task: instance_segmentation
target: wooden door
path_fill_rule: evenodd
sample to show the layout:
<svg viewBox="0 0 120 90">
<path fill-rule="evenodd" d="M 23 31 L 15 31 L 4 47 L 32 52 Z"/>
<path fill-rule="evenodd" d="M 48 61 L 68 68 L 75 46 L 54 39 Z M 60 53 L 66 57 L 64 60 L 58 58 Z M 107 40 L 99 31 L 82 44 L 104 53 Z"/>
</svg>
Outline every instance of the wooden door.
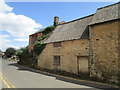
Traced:
<svg viewBox="0 0 120 90">
<path fill-rule="evenodd" d="M 88 73 L 89 69 L 88 64 L 88 57 L 86 56 L 79 56 L 77 57 L 78 63 L 78 74 L 81 73 Z"/>
</svg>

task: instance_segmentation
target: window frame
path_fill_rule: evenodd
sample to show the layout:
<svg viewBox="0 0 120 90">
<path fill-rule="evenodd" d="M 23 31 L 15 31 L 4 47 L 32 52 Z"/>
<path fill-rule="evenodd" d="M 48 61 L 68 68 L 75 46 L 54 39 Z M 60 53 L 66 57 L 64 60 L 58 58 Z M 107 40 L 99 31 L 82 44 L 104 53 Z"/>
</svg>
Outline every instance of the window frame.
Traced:
<svg viewBox="0 0 120 90">
<path fill-rule="evenodd" d="M 53 45 L 53 47 L 62 47 L 62 46 L 61 42 L 54 42 Z"/>
<path fill-rule="evenodd" d="M 61 62 L 61 56 L 59 55 L 54 55 L 53 57 L 54 61 L 53 59 L 53 65 L 60 66 Z"/>
</svg>

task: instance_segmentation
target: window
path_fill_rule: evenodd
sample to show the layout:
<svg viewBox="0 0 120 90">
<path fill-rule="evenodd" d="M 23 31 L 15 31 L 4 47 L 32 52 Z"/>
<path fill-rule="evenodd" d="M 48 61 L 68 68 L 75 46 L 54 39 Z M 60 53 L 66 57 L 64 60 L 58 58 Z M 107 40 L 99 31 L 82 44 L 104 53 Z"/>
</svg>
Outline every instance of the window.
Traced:
<svg viewBox="0 0 120 90">
<path fill-rule="evenodd" d="M 60 66 L 60 56 L 54 56 L 54 65 L 59 66 Z"/>
<path fill-rule="evenodd" d="M 53 47 L 61 47 L 61 42 L 55 42 L 57 43 L 53 43 Z"/>
<path fill-rule="evenodd" d="M 101 39 L 96 39 L 96 41 L 99 40 Z"/>
</svg>

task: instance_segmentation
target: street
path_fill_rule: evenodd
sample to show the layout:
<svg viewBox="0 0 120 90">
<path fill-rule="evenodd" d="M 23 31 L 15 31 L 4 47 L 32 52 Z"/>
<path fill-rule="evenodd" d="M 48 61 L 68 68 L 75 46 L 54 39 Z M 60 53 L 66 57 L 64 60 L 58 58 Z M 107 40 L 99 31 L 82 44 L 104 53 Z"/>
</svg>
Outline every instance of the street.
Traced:
<svg viewBox="0 0 120 90">
<path fill-rule="evenodd" d="M 91 87 L 80 85 L 67 82 L 59 80 L 52 76 L 49 76 L 38 73 L 32 72 L 25 69 L 19 69 L 19 67 L 15 66 L 15 63 L 17 62 L 11 62 L 6 60 L 2 60 L 2 72 L 0 72 L 0 77 L 2 80 L 2 88 L 91 88 Z"/>
</svg>

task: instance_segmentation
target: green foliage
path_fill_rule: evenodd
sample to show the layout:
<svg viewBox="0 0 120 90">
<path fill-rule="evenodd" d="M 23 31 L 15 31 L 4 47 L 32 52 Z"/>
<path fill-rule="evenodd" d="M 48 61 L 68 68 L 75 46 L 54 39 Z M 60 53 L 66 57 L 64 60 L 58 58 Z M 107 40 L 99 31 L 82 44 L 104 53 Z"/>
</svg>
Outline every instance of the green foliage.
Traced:
<svg viewBox="0 0 120 90">
<path fill-rule="evenodd" d="M 32 51 L 34 51 L 36 55 L 38 55 L 42 52 L 45 47 L 45 44 L 41 41 L 44 40 L 47 36 L 48 38 L 48 34 L 55 29 L 55 26 L 50 26 L 46 28 L 43 32 L 42 38 L 41 36 L 36 43 L 34 45 L 34 50 Z"/>
<path fill-rule="evenodd" d="M 55 25 L 54 27 L 53 25 L 48 27 L 43 31 L 42 35 L 43 33 L 42 37 L 40 37 L 36 43 L 34 45 L 34 50 L 32 51 L 34 51 L 36 55 L 38 55 L 42 52 L 45 47 L 45 44 L 41 41 L 44 40 L 47 36 L 48 38 L 48 34 L 55 29 Z"/>
<path fill-rule="evenodd" d="M 46 35 L 55 29 L 55 26 L 51 25 L 53 26 L 51 26 L 45 27 L 47 28 L 43 31 L 43 35 Z"/>
<path fill-rule="evenodd" d="M 16 51 L 15 49 L 10 47 L 11 48 L 7 48 L 5 52 L 5 56 L 8 58 L 13 57 L 11 56 L 15 55 Z"/>
<path fill-rule="evenodd" d="M 37 40 L 40 41 L 41 41 L 47 37 L 49 35 L 46 35 L 42 34 L 44 35 Z"/>
<path fill-rule="evenodd" d="M 22 55 L 21 54 L 24 50 L 26 48 L 21 48 L 16 51 L 16 56 Z"/>
<path fill-rule="evenodd" d="M 45 44 L 41 43 L 43 42 L 37 41 L 34 45 L 34 50 L 35 54 L 39 55 L 43 50 L 45 48 Z"/>
<path fill-rule="evenodd" d="M 18 63 L 23 65 L 31 67 L 35 67 L 37 59 L 36 61 L 36 58 L 33 53 L 28 51 L 28 48 L 24 47 L 26 48 L 22 48 L 18 50 L 17 51 L 16 55 L 17 55 L 19 59 Z"/>
<path fill-rule="evenodd" d="M 28 50 L 25 46 L 24 48 L 21 48 L 16 51 L 16 56 L 20 57 L 22 54 L 28 54 Z"/>
<path fill-rule="evenodd" d="M 28 49 L 29 48 L 22 48 L 18 50 L 17 49 L 16 55 L 18 56 L 19 60 L 19 62 L 17 63 L 31 67 L 33 67 L 34 68 L 37 64 L 37 59 L 38 55 L 42 52 L 45 47 L 46 43 L 45 45 L 42 41 L 43 40 L 47 37 L 48 37 L 48 34 L 55 29 L 55 26 L 51 26 L 47 27 L 44 31 L 43 30 L 42 37 L 38 39 L 38 40 L 34 45 L 33 52 L 29 52 Z"/>
<path fill-rule="evenodd" d="M 18 50 L 17 56 L 21 59 L 22 58 L 27 58 L 25 59 L 29 58 L 33 58 L 33 53 L 28 51 L 28 48 L 24 47 L 26 48 L 20 48 L 22 49 Z"/>
</svg>

